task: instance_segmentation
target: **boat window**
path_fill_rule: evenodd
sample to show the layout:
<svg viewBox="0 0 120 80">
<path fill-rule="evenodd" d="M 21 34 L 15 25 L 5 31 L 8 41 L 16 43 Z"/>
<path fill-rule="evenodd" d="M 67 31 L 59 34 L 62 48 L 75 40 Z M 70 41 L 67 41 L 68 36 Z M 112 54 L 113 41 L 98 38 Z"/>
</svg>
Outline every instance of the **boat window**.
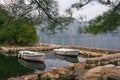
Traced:
<svg viewBox="0 0 120 80">
<path fill-rule="evenodd" d="M 23 53 L 26 54 L 30 54 L 28 53 Z"/>
</svg>

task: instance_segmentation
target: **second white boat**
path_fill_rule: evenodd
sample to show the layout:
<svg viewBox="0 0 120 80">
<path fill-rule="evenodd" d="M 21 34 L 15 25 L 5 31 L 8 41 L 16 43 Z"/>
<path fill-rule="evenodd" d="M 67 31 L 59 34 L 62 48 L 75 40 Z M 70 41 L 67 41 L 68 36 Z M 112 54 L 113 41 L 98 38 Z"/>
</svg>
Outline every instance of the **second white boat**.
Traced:
<svg viewBox="0 0 120 80">
<path fill-rule="evenodd" d="M 60 48 L 58 49 L 54 49 L 55 54 L 63 55 L 70 56 L 78 56 L 79 52 L 79 49 L 68 49 L 64 48 Z"/>
</svg>

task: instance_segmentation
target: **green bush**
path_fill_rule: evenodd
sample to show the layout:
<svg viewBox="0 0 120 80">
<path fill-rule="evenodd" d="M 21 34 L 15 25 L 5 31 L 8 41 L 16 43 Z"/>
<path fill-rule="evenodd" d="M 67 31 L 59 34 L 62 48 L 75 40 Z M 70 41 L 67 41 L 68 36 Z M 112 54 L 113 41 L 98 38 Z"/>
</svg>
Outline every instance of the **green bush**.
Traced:
<svg viewBox="0 0 120 80">
<path fill-rule="evenodd" d="M 31 45 L 37 42 L 38 40 L 37 33 L 36 35 L 36 30 L 32 22 L 32 21 L 27 18 L 23 17 L 25 18 L 21 18 L 17 19 L 16 20 L 9 16 L 8 16 L 5 11 L 2 11 L 4 10 L 0 9 L 0 11 L 2 10 L 0 13 L 0 44 L 15 45 Z M 4 13 L 6 14 L 2 14 Z"/>
</svg>

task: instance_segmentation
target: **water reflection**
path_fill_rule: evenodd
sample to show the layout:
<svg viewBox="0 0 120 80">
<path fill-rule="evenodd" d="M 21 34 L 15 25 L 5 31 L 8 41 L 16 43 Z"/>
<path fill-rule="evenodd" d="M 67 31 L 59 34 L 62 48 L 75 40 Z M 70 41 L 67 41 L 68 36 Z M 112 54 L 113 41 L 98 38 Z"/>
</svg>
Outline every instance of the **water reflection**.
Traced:
<svg viewBox="0 0 120 80">
<path fill-rule="evenodd" d="M 77 57 L 64 56 L 55 54 L 52 52 L 47 52 L 46 54 L 46 58 L 44 63 L 32 62 L 21 59 L 18 59 L 19 63 L 25 66 L 26 67 L 34 70 L 34 73 L 39 73 L 43 71 L 48 71 L 52 69 L 54 67 L 58 68 L 66 66 L 71 64 L 72 63 L 76 63 L 85 61 L 85 58 L 79 57 L 75 56 Z"/>
<path fill-rule="evenodd" d="M 55 67 L 58 68 L 66 66 L 72 63 L 61 59 L 59 59 L 56 57 L 55 56 L 53 51 L 50 52 L 47 52 L 46 55 L 45 63 L 46 65 L 46 69 L 43 71 L 48 71 Z"/>
<path fill-rule="evenodd" d="M 40 37 L 40 41 L 38 42 L 43 43 L 47 43 L 51 44 L 64 45 L 66 46 L 71 45 L 80 46 L 94 48 L 110 49 L 120 50 L 120 42 L 119 44 L 120 40 L 120 33 L 116 33 L 112 34 L 113 33 L 103 34 L 96 35 L 86 34 L 78 34 L 77 30 L 78 31 L 77 25 L 75 28 L 76 23 L 75 25 L 74 25 L 70 27 L 67 28 L 70 28 L 66 30 L 68 31 L 64 31 L 64 32 L 53 35 L 48 35 L 42 32 L 39 31 L 41 30 L 37 30 L 38 37 L 39 35 Z M 73 35 L 72 32 L 75 32 Z M 79 24 L 78 26 L 80 26 Z"/>
<path fill-rule="evenodd" d="M 61 55 L 54 54 L 56 55 L 54 56 L 60 59 L 65 60 L 69 62 L 75 63 L 79 62 L 77 55 L 76 57 L 65 56 Z"/>
<path fill-rule="evenodd" d="M 22 59 L 18 59 L 19 62 L 26 67 L 32 69 L 36 69 L 40 71 L 44 71 L 46 67 L 47 66 L 43 63 L 36 62 L 28 61 Z"/>
<path fill-rule="evenodd" d="M 33 73 L 41 73 L 43 71 L 48 71 L 52 69 L 54 67 L 58 68 L 70 65 L 71 63 L 75 63 L 79 62 L 84 61 L 84 58 L 76 57 L 78 58 L 72 57 L 62 56 L 58 55 L 54 55 L 53 52 L 47 52 L 46 54 L 46 58 L 44 63 L 40 63 L 27 61 L 20 59 L 19 59 L 16 57 L 10 56 L 6 56 L 2 54 L 0 54 L 0 80 L 5 80 L 10 77 L 13 77 L 25 75 Z"/>
<path fill-rule="evenodd" d="M 10 56 L 6 56 L 2 54 L 0 54 L 0 80 L 8 80 L 6 79 L 10 77 L 21 76 L 27 74 L 33 73 L 33 70 L 25 67 L 18 62 L 17 57 Z"/>
</svg>

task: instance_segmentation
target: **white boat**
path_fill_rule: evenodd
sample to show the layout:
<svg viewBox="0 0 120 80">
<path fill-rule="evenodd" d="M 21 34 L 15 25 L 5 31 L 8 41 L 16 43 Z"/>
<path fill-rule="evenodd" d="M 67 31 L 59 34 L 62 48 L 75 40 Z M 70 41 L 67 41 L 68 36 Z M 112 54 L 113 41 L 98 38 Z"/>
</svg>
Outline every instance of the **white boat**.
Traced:
<svg viewBox="0 0 120 80">
<path fill-rule="evenodd" d="M 60 48 L 58 49 L 54 49 L 55 54 L 63 55 L 70 56 L 78 56 L 79 52 L 79 49 L 70 49 L 64 48 Z"/>
<path fill-rule="evenodd" d="M 45 58 L 45 53 L 34 52 L 30 51 L 19 51 L 18 57 L 19 57 L 25 60 L 31 61 L 44 62 Z"/>
</svg>

